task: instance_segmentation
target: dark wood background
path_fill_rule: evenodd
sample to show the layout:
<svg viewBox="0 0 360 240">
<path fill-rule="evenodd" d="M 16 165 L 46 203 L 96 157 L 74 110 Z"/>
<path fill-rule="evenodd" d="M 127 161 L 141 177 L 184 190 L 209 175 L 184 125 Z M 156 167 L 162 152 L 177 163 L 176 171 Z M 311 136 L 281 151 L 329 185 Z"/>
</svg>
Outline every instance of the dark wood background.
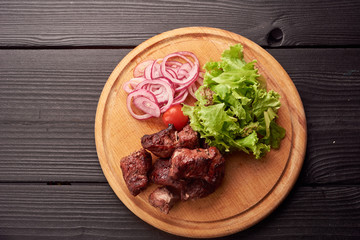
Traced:
<svg viewBox="0 0 360 240">
<path fill-rule="evenodd" d="M 298 1 L 178 1 L 89 1 L 2 1 L 0 3 L 0 239 L 183 239 L 156 229 L 136 217 L 123 205 L 110 188 L 99 165 L 94 140 L 94 120 L 98 98 L 109 75 L 121 59 L 136 46 L 148 38 L 167 30 L 190 26 L 207 26 L 225 29 L 247 37 L 262 46 L 278 60 L 289 74 L 299 91 L 306 111 L 308 134 L 307 154 L 301 174 L 294 188 L 286 199 L 268 218 L 251 228 L 222 239 L 360 239 L 360 2 L 355 0 L 341 1 L 318 1 L 314 0 Z"/>
</svg>

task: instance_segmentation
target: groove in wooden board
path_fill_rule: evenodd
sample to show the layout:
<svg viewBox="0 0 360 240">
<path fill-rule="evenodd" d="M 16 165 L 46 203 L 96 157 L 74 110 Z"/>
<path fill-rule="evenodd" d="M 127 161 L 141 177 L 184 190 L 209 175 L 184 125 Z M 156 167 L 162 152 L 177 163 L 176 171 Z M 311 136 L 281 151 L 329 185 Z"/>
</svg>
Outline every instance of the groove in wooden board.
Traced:
<svg viewBox="0 0 360 240">
<path fill-rule="evenodd" d="M 82 238 L 104 238 L 116 237 L 120 239 L 184 239 L 160 232 L 141 221 L 128 210 L 117 198 L 107 184 L 99 185 L 81 185 L 61 186 L 17 184 L 0 184 L 0 239 L 10 235 L 12 239 L 28 239 L 27 237 L 40 238 L 44 236 Z M 270 237 L 288 239 L 294 237 L 320 237 L 336 235 L 342 239 L 348 236 L 360 236 L 358 225 L 360 218 L 360 186 L 306 187 L 297 186 L 280 207 L 271 214 L 271 221 L 266 219 L 254 227 L 228 237 L 231 239 L 266 239 Z"/>
<path fill-rule="evenodd" d="M 301 102 L 295 88 L 287 74 L 276 61 L 262 49 L 250 41 L 240 36 L 220 29 L 200 28 L 183 28 L 161 34 L 141 44 L 126 56 L 114 70 L 105 86 L 99 101 L 95 124 L 95 139 L 100 163 L 107 179 L 115 192 L 128 208 L 145 221 L 162 230 L 178 235 L 190 237 L 213 237 L 227 235 L 244 229 L 258 222 L 273 210 L 287 194 L 299 173 L 304 154 L 306 142 L 306 122 Z M 279 150 L 270 152 L 260 161 L 254 161 L 251 156 L 244 154 L 235 154 L 227 156 L 227 163 L 225 179 L 221 187 L 214 193 L 208 197 L 192 202 L 186 202 L 178 205 L 167 215 L 162 214 L 147 203 L 147 197 L 153 187 L 152 186 L 135 198 L 129 193 L 123 180 L 119 165 L 119 159 L 140 148 L 140 139 L 142 135 L 158 131 L 165 126 L 156 119 L 151 119 L 144 122 L 134 120 L 125 109 L 126 94 L 122 89 L 122 83 L 130 79 L 134 68 L 142 60 L 159 58 L 169 53 L 179 51 L 190 51 L 195 53 L 199 59 L 201 65 L 210 59 L 217 60 L 220 56 L 221 52 L 231 45 L 239 42 L 243 44 L 245 61 L 258 60 L 257 67 L 267 81 L 268 88 L 278 91 L 281 95 L 282 108 L 278 112 L 279 118 L 277 122 L 287 130 L 287 134 Z M 125 129 L 124 126 L 133 126 Z"/>
<path fill-rule="evenodd" d="M 240 5 L 237 1 L 216 2 L 200 1 L 183 2 L 179 1 L 169 1 L 163 2 L 138 0 L 130 2 L 105 1 L 97 2 L 90 1 L 72 2 L 47 1 L 39 4 L 35 1 L 1 1 L 0 6 L 1 11 L 0 46 L 111 46 L 137 45 L 156 34 L 176 28 L 195 26 L 204 26 L 215 27 L 239 33 L 255 41 L 262 46 L 268 45 L 267 36 L 273 28 L 280 28 L 284 33 L 283 40 L 276 45 L 289 46 L 314 45 L 358 45 L 360 37 L 358 32 L 359 26 L 358 1 L 325 2 L 321 1 L 282 1 L 250 2 L 242 1 Z M 327 11 L 322 11 L 325 7 Z"/>
</svg>

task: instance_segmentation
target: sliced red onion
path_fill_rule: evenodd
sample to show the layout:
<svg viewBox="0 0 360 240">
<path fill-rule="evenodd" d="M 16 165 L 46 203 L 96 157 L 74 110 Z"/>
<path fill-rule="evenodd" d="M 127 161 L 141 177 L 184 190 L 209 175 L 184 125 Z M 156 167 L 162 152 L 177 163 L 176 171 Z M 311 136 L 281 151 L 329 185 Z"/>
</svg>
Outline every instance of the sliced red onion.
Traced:
<svg viewBox="0 0 360 240">
<path fill-rule="evenodd" d="M 201 72 L 200 71 L 198 79 L 192 84 L 188 87 L 188 90 L 190 94 L 193 98 L 197 99 L 195 95 L 195 93 L 198 88 L 197 84 L 198 85 L 200 86 L 203 85 L 203 74 L 200 74 L 204 72 Z"/>
<path fill-rule="evenodd" d="M 177 69 L 169 68 L 166 69 L 166 70 L 168 74 L 170 74 L 173 78 L 177 78 L 178 77 L 176 73 L 177 71 Z M 172 80 L 168 78 L 166 78 L 170 80 L 168 81 L 174 82 Z"/>
<path fill-rule="evenodd" d="M 183 89 L 182 91 L 178 92 L 178 93 L 174 99 L 173 104 L 173 105 L 178 104 L 184 102 L 188 95 L 189 94 L 188 89 Z"/>
<path fill-rule="evenodd" d="M 150 75 L 152 80 L 153 79 L 156 79 L 163 76 L 162 75 L 162 74 L 160 70 L 160 65 L 161 64 L 157 63 L 157 61 L 153 61 L 155 62 L 152 64 Z"/>
<path fill-rule="evenodd" d="M 127 106 L 128 110 L 133 117 L 137 119 L 146 119 L 159 115 L 157 110 L 154 106 L 155 104 L 158 108 L 158 104 L 155 96 L 151 93 L 143 89 L 139 89 L 132 92 L 128 95 L 127 100 Z M 145 114 L 137 114 L 133 112 L 131 105 L 133 97 L 135 102 L 137 100 L 136 99 L 140 98 L 139 103 L 138 101 L 136 105 L 134 101 L 135 106 L 139 108 L 145 112 Z M 143 100 L 147 99 L 148 105 L 145 104 Z M 146 106 L 150 106 L 148 108 L 144 107 Z"/>
<path fill-rule="evenodd" d="M 187 78 L 189 75 L 190 70 L 191 72 L 192 66 L 188 63 L 183 64 L 179 69 L 178 68 L 177 75 L 179 79 Z"/>
<path fill-rule="evenodd" d="M 178 68 L 182 66 L 184 64 L 178 61 L 168 61 L 165 63 L 167 67 L 176 68 Z"/>
<path fill-rule="evenodd" d="M 165 105 L 161 107 L 161 112 L 165 112 L 172 104 L 174 97 L 174 91 L 173 89 L 168 82 L 168 81 L 161 79 L 157 79 L 155 80 L 147 80 L 143 81 L 137 85 L 136 89 L 145 89 L 150 92 L 149 90 L 150 90 L 149 86 L 156 85 L 156 86 L 160 86 L 164 88 L 164 94 L 163 94 L 159 97 L 152 93 L 155 97 L 157 97 L 158 102 L 165 103 Z"/>
<path fill-rule="evenodd" d="M 133 102 L 135 106 L 144 112 L 154 117 L 159 117 L 160 115 L 160 109 L 157 103 L 152 101 L 145 97 L 141 96 L 134 98 Z"/>
<path fill-rule="evenodd" d="M 191 96 L 195 98 L 196 99 L 197 99 L 195 95 L 195 90 L 196 92 L 197 88 L 194 82 L 193 84 L 189 86 L 188 90 Z"/>
<path fill-rule="evenodd" d="M 161 64 L 161 71 L 164 77 L 165 77 L 169 79 L 174 83 L 181 85 L 185 85 L 186 88 L 188 86 L 197 79 L 199 71 L 199 62 L 197 58 L 193 53 L 184 51 L 182 52 L 178 52 L 171 54 L 167 55 L 163 60 Z M 189 76 L 184 80 L 180 80 L 176 78 L 169 73 L 166 68 L 166 62 L 171 58 L 175 58 L 173 57 L 178 57 L 184 60 L 193 67 L 191 69 L 189 72 Z M 194 63 L 186 57 L 186 56 L 190 56 L 194 61 Z"/>
<path fill-rule="evenodd" d="M 147 66 L 144 71 L 144 77 L 147 79 L 152 79 L 151 73 L 151 69 L 154 62 L 155 62 L 154 60 L 151 64 L 147 65 Z"/>
<path fill-rule="evenodd" d="M 137 77 L 139 78 L 133 78 L 123 84 L 123 86 L 124 90 L 128 93 L 130 93 L 135 90 L 136 86 L 141 82 L 145 80 L 146 80 L 146 79 L 142 77 Z"/>
<path fill-rule="evenodd" d="M 184 51 L 167 55 L 164 59 L 150 60 L 141 63 L 136 66 L 134 70 L 134 78 L 127 82 L 123 86 L 124 90 L 129 94 L 127 100 L 127 106 L 130 113 L 135 119 L 146 119 L 152 117 L 158 117 L 169 108 L 173 105 L 184 102 L 189 94 L 195 97 L 194 93 L 197 88 L 196 83 L 199 84 L 203 77 L 199 77 L 199 61 L 193 53 Z M 132 104 L 144 112 L 144 114 L 135 114 L 132 108 Z"/>
<path fill-rule="evenodd" d="M 152 64 L 155 61 L 153 60 L 148 60 L 143 62 L 142 62 L 135 67 L 133 74 L 134 78 L 141 77 L 145 76 L 144 75 L 144 72 L 147 66 Z"/>
</svg>

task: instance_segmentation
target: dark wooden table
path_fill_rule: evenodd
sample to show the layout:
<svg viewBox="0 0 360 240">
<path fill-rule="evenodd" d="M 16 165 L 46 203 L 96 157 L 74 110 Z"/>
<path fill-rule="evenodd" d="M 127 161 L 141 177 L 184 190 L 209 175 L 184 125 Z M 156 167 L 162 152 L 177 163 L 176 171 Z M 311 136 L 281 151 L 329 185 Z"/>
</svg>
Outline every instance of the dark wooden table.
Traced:
<svg viewBox="0 0 360 240">
<path fill-rule="evenodd" d="M 4 1 L 0 1 L 0 239 L 182 239 L 154 228 L 141 220 L 129 211 L 115 195 L 105 179 L 98 161 L 94 140 L 94 120 L 98 98 L 109 75 L 121 59 L 136 46 L 150 37 L 171 29 L 190 26 L 207 26 L 225 29 L 247 37 L 265 48 L 281 63 L 294 82 L 301 96 L 307 116 L 308 138 L 306 158 L 298 181 L 288 197 L 269 217 L 251 228 L 222 239 L 291 239 L 295 238 L 336 239 L 360 239 L 360 2 L 355 0 L 343 1 L 215 1 L 88 1 Z"/>
</svg>

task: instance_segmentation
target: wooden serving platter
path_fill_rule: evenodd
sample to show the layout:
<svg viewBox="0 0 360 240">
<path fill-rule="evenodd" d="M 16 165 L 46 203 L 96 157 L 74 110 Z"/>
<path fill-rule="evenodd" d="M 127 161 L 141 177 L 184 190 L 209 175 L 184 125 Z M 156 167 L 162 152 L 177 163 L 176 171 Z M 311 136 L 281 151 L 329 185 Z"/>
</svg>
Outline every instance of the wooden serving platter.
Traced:
<svg viewBox="0 0 360 240">
<path fill-rule="evenodd" d="M 95 123 L 95 135 L 97 151 L 102 170 L 113 190 L 122 202 L 137 216 L 148 223 L 164 231 L 181 236 L 202 238 L 217 237 L 231 234 L 247 228 L 255 224 L 264 218 L 276 208 L 287 195 L 296 181 L 302 166 L 306 147 L 306 119 L 302 103 L 295 86 L 289 76 L 281 66 L 269 53 L 253 42 L 239 35 L 224 30 L 204 27 L 191 27 L 178 29 L 160 34 L 142 43 L 127 55 L 116 67 L 105 85 L 98 104 Z M 235 153 L 226 156 L 225 177 L 221 186 L 210 196 L 197 200 L 177 203 L 168 215 L 162 213 L 148 203 L 148 196 L 156 186 L 152 185 L 146 190 L 135 197 L 130 194 L 124 182 L 119 164 L 121 158 L 141 148 L 140 138 L 145 134 L 150 134 L 158 131 L 166 127 L 160 119 L 136 120 L 128 112 L 126 105 L 127 93 L 122 89 L 122 84 L 132 78 L 133 71 L 136 65 L 145 60 L 161 58 L 172 52 L 181 51 L 191 51 L 198 57 L 202 67 L 209 60 L 220 60 L 221 53 L 231 45 L 241 43 L 244 47 L 244 55 L 247 62 L 256 59 L 259 72 L 266 80 L 268 89 L 273 89 L 280 93 L 282 106 L 278 113 L 279 117 L 278 123 L 286 129 L 286 136 L 278 150 L 272 150 L 264 158 L 257 160 L 251 156 L 243 153 Z"/>
</svg>

